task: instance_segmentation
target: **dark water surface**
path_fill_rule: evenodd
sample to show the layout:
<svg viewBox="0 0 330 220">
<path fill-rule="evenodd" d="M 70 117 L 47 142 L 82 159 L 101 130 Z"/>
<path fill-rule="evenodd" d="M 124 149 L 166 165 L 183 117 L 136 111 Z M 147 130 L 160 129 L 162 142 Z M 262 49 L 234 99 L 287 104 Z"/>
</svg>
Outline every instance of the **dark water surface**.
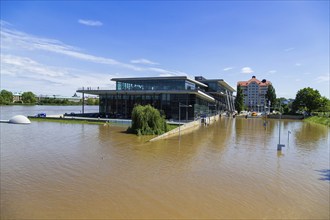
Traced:
<svg viewBox="0 0 330 220">
<path fill-rule="evenodd" d="M 180 141 L 176 138 L 149 143 L 149 137 L 140 137 L 123 133 L 127 127 L 80 124 L 66 124 L 46 122 L 33 122 L 29 125 L 1 124 L 1 219 L 61 219 L 158 218 L 216 218 L 291 219 L 329 219 L 329 129 L 325 126 L 296 121 L 282 120 L 281 142 L 287 146 L 279 154 L 276 149 L 279 137 L 277 120 L 270 120 L 265 130 L 262 119 L 241 119 L 223 118 L 215 124 L 182 136 Z M 1 109 L 1 119 L 7 119 L 20 111 L 22 115 L 30 110 L 23 106 L 10 106 Z M 291 131 L 289 141 L 287 131 Z M 55 113 L 57 107 L 51 107 Z"/>
</svg>

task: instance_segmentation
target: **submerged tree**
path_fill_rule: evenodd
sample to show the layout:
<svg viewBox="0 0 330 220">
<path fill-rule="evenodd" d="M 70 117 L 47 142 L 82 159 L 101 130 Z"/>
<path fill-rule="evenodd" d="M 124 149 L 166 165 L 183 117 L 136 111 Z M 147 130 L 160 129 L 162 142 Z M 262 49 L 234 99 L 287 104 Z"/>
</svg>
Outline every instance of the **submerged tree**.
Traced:
<svg viewBox="0 0 330 220">
<path fill-rule="evenodd" d="M 132 115 L 132 126 L 128 128 L 128 132 L 134 133 L 139 135 L 156 134 L 158 135 L 164 133 L 168 131 L 168 127 L 166 122 L 164 116 L 161 116 L 160 112 L 156 109 L 149 105 L 144 106 L 138 105 L 133 108 Z"/>
<path fill-rule="evenodd" d="M 242 90 L 240 85 L 237 85 L 237 93 L 235 101 L 235 108 L 238 113 L 239 114 L 244 108 L 244 99 L 243 90 Z"/>
</svg>

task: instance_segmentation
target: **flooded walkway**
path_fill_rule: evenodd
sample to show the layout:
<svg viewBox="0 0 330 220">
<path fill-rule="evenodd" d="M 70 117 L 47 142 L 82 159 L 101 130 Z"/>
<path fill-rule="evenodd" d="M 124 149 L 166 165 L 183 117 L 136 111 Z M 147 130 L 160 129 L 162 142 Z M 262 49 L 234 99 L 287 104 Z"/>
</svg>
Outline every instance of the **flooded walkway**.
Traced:
<svg viewBox="0 0 330 220">
<path fill-rule="evenodd" d="M 140 137 L 123 133 L 126 128 L 96 125 L 35 122 L 28 126 L 1 124 L 1 219 L 49 219 L 146 218 L 168 218 L 263 219 L 329 219 L 329 129 L 325 126 L 306 123 L 299 121 L 282 121 L 281 141 L 285 146 L 281 153 L 277 153 L 278 135 L 278 120 L 269 120 L 265 129 L 262 119 L 221 118 L 214 124 L 184 135 L 179 139 L 175 137 L 155 142 L 147 142 L 151 137 Z"/>
</svg>

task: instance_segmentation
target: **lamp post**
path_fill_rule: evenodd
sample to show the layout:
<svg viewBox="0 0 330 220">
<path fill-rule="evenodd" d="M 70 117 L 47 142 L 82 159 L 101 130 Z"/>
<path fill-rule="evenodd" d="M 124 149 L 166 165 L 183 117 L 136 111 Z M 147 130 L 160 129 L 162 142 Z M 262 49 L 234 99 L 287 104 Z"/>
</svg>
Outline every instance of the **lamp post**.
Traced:
<svg viewBox="0 0 330 220">
<path fill-rule="evenodd" d="M 180 123 L 181 117 L 181 112 L 180 114 L 181 110 L 181 107 L 187 107 L 185 108 L 192 107 L 192 105 L 182 105 L 180 102 L 179 105 L 179 140 L 181 136 L 181 131 L 180 126 L 181 128 L 181 121 Z M 186 118 L 187 116 L 187 110 L 186 112 Z"/>
<path fill-rule="evenodd" d="M 282 117 L 281 104 L 279 107 L 280 114 L 279 123 L 278 121 L 279 129 L 279 142 L 277 146 L 277 151 L 281 151 L 283 146 L 284 148 L 285 146 L 285 145 L 280 143 L 281 139 L 281 121 Z"/>
</svg>

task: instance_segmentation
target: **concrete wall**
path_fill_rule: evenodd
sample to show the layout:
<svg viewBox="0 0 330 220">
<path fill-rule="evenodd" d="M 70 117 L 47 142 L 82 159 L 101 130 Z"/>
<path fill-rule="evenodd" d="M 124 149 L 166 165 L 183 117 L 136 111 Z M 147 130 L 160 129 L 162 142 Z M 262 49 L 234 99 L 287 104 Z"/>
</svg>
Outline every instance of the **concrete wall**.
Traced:
<svg viewBox="0 0 330 220">
<path fill-rule="evenodd" d="M 212 124 L 218 120 L 219 120 L 219 115 L 215 115 L 217 116 L 207 117 L 206 120 L 206 124 L 201 122 L 203 121 L 201 119 L 184 124 L 168 132 L 151 139 L 151 140 L 148 141 L 155 141 L 172 137 L 179 136 L 179 134 L 183 135 L 184 134 L 191 132 L 197 129 L 201 126 L 208 126 L 206 125 Z"/>
<path fill-rule="evenodd" d="M 286 119 L 299 120 L 304 119 L 304 116 L 302 115 L 282 115 L 281 117 L 282 119 Z M 280 117 L 280 115 L 268 115 L 267 118 L 274 119 L 279 119 Z"/>
</svg>

